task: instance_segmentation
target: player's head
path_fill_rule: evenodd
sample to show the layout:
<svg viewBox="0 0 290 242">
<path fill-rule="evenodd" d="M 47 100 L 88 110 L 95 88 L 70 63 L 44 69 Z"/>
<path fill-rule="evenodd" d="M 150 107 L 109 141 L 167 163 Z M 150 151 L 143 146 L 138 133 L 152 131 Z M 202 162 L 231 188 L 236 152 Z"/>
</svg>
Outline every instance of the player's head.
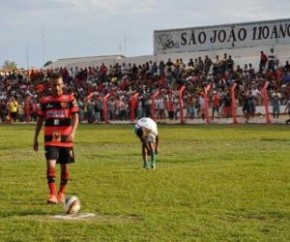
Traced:
<svg viewBox="0 0 290 242">
<path fill-rule="evenodd" d="M 137 127 L 139 128 L 135 128 L 135 132 L 136 134 L 143 143 L 143 141 L 145 132 L 144 131 L 142 127 Z"/>
<path fill-rule="evenodd" d="M 63 92 L 63 80 L 60 74 L 56 73 L 50 76 L 50 85 L 52 90 L 52 94 L 55 96 L 60 96 Z"/>
</svg>

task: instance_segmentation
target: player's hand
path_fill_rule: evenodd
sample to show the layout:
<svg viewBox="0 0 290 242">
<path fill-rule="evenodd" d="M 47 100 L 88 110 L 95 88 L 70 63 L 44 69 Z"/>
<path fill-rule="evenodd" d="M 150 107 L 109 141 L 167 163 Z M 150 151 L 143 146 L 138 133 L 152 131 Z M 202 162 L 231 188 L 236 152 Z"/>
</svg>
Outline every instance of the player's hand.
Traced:
<svg viewBox="0 0 290 242">
<path fill-rule="evenodd" d="M 39 145 L 37 141 L 35 141 L 33 145 L 33 147 L 34 151 L 38 151 L 38 149 Z"/>
<path fill-rule="evenodd" d="M 159 152 L 159 148 L 157 148 L 159 147 L 155 148 L 155 154 L 157 155 Z"/>
<path fill-rule="evenodd" d="M 71 134 L 67 137 L 66 143 L 67 142 L 73 142 L 74 140 L 74 133 L 73 133 Z"/>
</svg>

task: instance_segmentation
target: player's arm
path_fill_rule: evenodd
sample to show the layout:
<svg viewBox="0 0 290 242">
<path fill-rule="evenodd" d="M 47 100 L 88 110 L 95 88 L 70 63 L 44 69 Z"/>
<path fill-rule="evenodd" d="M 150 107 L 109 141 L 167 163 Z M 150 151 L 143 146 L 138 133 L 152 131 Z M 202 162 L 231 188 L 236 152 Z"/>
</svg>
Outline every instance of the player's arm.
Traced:
<svg viewBox="0 0 290 242">
<path fill-rule="evenodd" d="M 44 119 L 44 117 L 38 116 L 37 119 L 35 129 L 34 138 L 33 145 L 33 149 L 36 151 L 38 151 L 38 137 L 42 127 Z"/>
<path fill-rule="evenodd" d="M 68 138 L 68 140 L 72 142 L 73 140 L 74 142 L 75 133 L 79 123 L 79 115 L 78 113 L 74 113 L 72 117 L 72 130 Z"/>
<path fill-rule="evenodd" d="M 155 147 L 155 154 L 158 154 L 159 152 L 159 135 L 156 136 Z"/>
<path fill-rule="evenodd" d="M 147 143 L 143 141 L 142 144 L 142 157 L 144 162 L 148 161 L 147 160 L 147 154 L 148 156 L 147 152 L 148 153 Z"/>
</svg>

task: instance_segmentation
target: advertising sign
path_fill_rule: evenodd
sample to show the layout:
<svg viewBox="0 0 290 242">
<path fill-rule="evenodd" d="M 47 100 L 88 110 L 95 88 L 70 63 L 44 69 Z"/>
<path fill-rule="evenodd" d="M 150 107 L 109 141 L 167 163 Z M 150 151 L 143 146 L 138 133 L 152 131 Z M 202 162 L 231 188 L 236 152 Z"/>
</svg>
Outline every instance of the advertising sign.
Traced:
<svg viewBox="0 0 290 242">
<path fill-rule="evenodd" d="M 154 31 L 154 54 L 161 54 L 200 51 L 204 51 L 224 49 L 241 48 L 268 45 L 273 45 L 290 44 L 290 19 L 282 19 L 278 20 L 243 23 L 224 25 L 178 29 L 164 30 L 158 30 Z"/>
</svg>

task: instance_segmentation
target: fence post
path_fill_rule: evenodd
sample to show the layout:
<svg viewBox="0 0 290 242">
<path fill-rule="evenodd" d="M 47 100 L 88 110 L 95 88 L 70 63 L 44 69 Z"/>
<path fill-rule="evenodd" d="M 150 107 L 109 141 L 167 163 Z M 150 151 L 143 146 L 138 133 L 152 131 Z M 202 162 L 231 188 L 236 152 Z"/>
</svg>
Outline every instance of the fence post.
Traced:
<svg viewBox="0 0 290 242">
<path fill-rule="evenodd" d="M 267 82 L 266 80 L 265 84 L 262 89 L 262 93 L 264 101 L 265 111 L 266 123 L 269 124 L 271 123 L 269 111 L 268 100 L 269 102 L 269 97 L 267 92 L 267 88 L 269 84 L 268 80 Z"/>
<path fill-rule="evenodd" d="M 204 110 L 205 118 L 207 125 L 210 121 L 209 120 L 209 106 L 208 93 L 211 87 L 210 83 L 209 85 L 207 85 L 204 89 L 205 93 L 204 98 Z"/>
<path fill-rule="evenodd" d="M 132 95 L 130 98 L 130 121 L 133 122 L 134 122 L 135 118 L 136 118 L 135 115 L 135 109 L 138 104 L 137 98 L 138 99 L 139 94 L 138 92 L 133 94 Z"/>
<path fill-rule="evenodd" d="M 157 91 L 151 95 L 150 100 L 151 98 L 151 105 L 150 109 L 151 113 L 151 118 L 154 120 L 156 120 L 155 105 L 155 100 L 158 95 L 159 95 L 160 91 L 159 90 Z"/>
<path fill-rule="evenodd" d="M 112 94 L 108 93 L 104 96 L 103 101 L 103 115 L 105 123 L 109 123 L 108 120 L 108 104 L 107 106 L 109 96 Z"/>
<path fill-rule="evenodd" d="M 178 93 L 179 97 L 178 100 L 179 98 L 179 103 L 180 119 L 180 123 L 183 124 L 184 122 L 183 107 L 184 109 L 183 100 L 183 93 L 185 89 L 185 86 L 181 86 Z"/>
<path fill-rule="evenodd" d="M 236 105 L 235 90 L 237 85 L 235 82 L 231 88 L 231 111 L 233 119 L 233 124 L 237 124 L 238 122 L 237 123 L 236 110 Z"/>
<path fill-rule="evenodd" d="M 31 106 L 30 108 L 31 101 L 30 103 L 31 97 L 32 96 L 27 96 L 25 100 L 25 106 L 24 113 L 26 117 L 26 119 L 25 117 L 27 123 L 31 122 L 30 121 L 30 110 Z"/>
</svg>

